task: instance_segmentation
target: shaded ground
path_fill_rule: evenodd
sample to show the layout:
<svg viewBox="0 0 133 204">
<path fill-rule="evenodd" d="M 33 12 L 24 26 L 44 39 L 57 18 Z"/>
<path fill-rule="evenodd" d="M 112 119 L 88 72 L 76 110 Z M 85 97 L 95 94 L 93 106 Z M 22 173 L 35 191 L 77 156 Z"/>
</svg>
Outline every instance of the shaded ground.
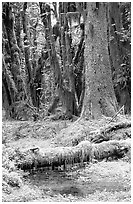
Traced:
<svg viewBox="0 0 133 204">
<path fill-rule="evenodd" d="M 21 201 L 25 202 L 42 201 L 79 201 L 116 201 L 125 201 L 127 202 L 131 200 L 131 187 L 130 180 L 131 168 L 129 159 L 121 159 L 107 162 L 104 160 L 100 162 L 81 165 L 77 164 L 73 166 L 67 166 L 67 168 L 64 172 L 62 169 L 58 170 L 45 169 L 29 173 L 25 172 L 25 173 L 18 170 L 13 170 L 21 177 L 22 181 L 21 185 L 19 187 L 15 186 L 13 187 L 9 185 L 8 190 L 4 187 L 3 194 L 3 201 L 17 202 Z M 3 167 L 6 169 L 9 165 L 9 161 L 7 165 L 5 160 L 9 159 L 9 155 L 12 155 L 16 147 L 24 149 L 32 148 L 35 146 L 42 147 L 69 146 L 73 145 L 73 141 L 77 140 L 80 141 L 87 138 L 89 132 L 95 130 L 100 127 L 105 126 L 108 121 L 104 119 L 100 121 L 89 121 L 77 123 L 73 123 L 69 121 L 48 121 L 34 122 L 4 121 L 3 124 L 3 149 L 4 157 L 7 153 L 7 159 L 4 158 Z M 130 128 L 126 128 L 118 131 L 116 135 L 113 131 L 112 135 L 112 139 L 126 139 L 126 132 L 130 133 Z"/>
</svg>

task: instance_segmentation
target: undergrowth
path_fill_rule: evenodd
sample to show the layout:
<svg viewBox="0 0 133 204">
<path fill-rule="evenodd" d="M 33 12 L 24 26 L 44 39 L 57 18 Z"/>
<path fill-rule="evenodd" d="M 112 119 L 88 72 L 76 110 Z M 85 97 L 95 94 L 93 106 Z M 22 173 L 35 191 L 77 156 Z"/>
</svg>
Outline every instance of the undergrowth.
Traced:
<svg viewBox="0 0 133 204">
<path fill-rule="evenodd" d="M 2 156 L 2 171 L 3 175 L 2 186 L 3 193 L 2 196 L 3 202 L 30 202 L 35 201 L 42 202 L 59 202 L 63 201 L 67 202 L 78 201 L 86 202 L 95 201 L 106 201 L 116 202 L 120 201 L 127 202 L 131 201 L 131 183 L 130 179 L 131 175 L 131 167 L 130 163 L 131 159 L 131 153 L 129 150 L 124 157 L 116 160 L 112 159 L 107 161 L 104 158 L 100 161 L 95 160 L 91 163 L 68 165 L 66 169 L 56 169 L 53 171 L 47 168 L 36 171 L 26 172 L 18 169 L 15 162 L 20 158 L 19 154 L 21 150 L 24 150 L 38 146 L 40 148 L 53 148 L 63 146 L 71 146 L 76 145 L 72 143 L 73 139 L 85 140 L 89 131 L 94 131 L 101 126 L 99 122 L 95 123 L 95 121 L 88 122 L 88 121 L 83 124 L 82 121 L 79 126 L 69 121 L 53 121 L 55 122 L 47 121 L 42 121 L 35 123 L 34 122 L 4 121 L 3 124 L 3 132 L 2 139 L 3 137 Z M 126 139 L 125 129 L 119 133 L 119 139 Z M 106 125 L 102 120 L 101 124 Z M 114 132 L 112 138 L 115 138 Z M 88 132 L 87 131 L 87 126 L 89 127 Z M 116 138 L 118 137 L 116 133 Z"/>
</svg>

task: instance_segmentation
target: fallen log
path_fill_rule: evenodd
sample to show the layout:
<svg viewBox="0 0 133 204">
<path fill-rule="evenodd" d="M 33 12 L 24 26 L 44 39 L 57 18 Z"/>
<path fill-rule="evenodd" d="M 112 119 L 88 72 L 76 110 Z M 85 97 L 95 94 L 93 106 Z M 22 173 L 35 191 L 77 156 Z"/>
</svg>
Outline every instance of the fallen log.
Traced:
<svg viewBox="0 0 133 204">
<path fill-rule="evenodd" d="M 131 146 L 131 140 L 129 139 L 125 140 L 121 140 L 123 141 L 119 140 L 121 141 L 115 140 L 105 141 L 101 143 L 97 144 L 92 143 L 92 158 L 98 160 L 106 159 L 106 162 L 109 158 L 114 159 L 118 159 L 124 157 L 126 153 L 130 150 Z"/>
<path fill-rule="evenodd" d="M 100 143 L 104 141 L 108 141 L 110 140 L 110 136 L 109 134 L 110 132 L 119 130 L 119 129 L 131 127 L 131 122 L 118 122 L 120 123 L 115 123 L 114 125 L 114 123 L 107 126 L 105 126 L 105 127 L 95 131 L 91 132 L 90 131 L 89 137 L 90 139 L 89 140 L 94 143 Z M 130 135 L 127 137 L 131 137 Z"/>
<path fill-rule="evenodd" d="M 90 162 L 94 159 L 98 160 L 107 159 L 107 161 L 109 157 L 116 159 L 123 157 L 125 153 L 129 151 L 131 145 L 131 141 L 129 140 L 124 140 L 120 141 L 116 140 L 110 140 L 112 141 L 103 142 L 99 144 L 92 144 L 88 141 L 84 141 L 80 142 L 77 146 L 71 147 L 60 147 L 45 149 L 34 148 L 26 151 L 22 152 L 19 153 L 20 157 L 17 162 L 17 167 L 22 169 L 23 170 L 37 169 L 40 168 L 49 167 L 51 166 L 53 170 L 55 168 L 53 167 L 58 167 L 63 165 L 64 169 L 66 168 L 67 164 L 71 164 L 72 165 L 76 163 Z"/>
<path fill-rule="evenodd" d="M 90 155 L 91 157 L 92 146 L 90 142 L 88 141 L 82 141 L 81 143 L 74 147 L 60 147 L 45 149 L 34 148 L 32 151 L 32 149 L 22 152 L 19 153 L 21 158 L 22 159 L 19 159 L 17 163 L 17 167 L 23 169 L 21 170 L 35 169 L 43 167 L 47 167 L 51 166 L 53 170 L 55 166 L 56 167 L 64 165 L 64 170 L 67 164 L 72 164 L 77 163 L 86 162 L 91 160 Z"/>
</svg>

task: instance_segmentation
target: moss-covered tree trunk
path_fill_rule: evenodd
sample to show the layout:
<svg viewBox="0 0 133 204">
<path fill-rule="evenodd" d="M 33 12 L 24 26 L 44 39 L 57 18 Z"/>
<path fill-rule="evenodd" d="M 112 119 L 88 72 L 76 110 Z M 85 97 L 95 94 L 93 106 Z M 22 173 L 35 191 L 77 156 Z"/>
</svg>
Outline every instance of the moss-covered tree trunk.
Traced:
<svg viewBox="0 0 133 204">
<path fill-rule="evenodd" d="M 16 36 L 15 27 L 15 16 L 13 10 L 13 6 L 11 3 L 7 2 L 2 4 L 3 8 L 3 13 L 2 17 L 3 23 L 3 40 L 2 44 L 3 50 L 3 79 L 2 77 L 3 85 L 3 91 L 5 98 L 3 99 L 3 105 L 6 104 L 5 106 L 7 106 L 5 108 L 12 118 L 16 118 L 17 116 L 16 103 L 20 100 L 22 100 L 26 93 L 25 93 L 24 89 L 24 85 L 21 74 L 21 62 L 20 64 L 21 56 L 21 52 L 18 45 Z M 7 99 L 6 103 L 5 103 L 4 103 L 4 99 Z"/>
<path fill-rule="evenodd" d="M 32 86 L 33 86 L 33 70 L 32 63 L 30 59 L 31 58 L 30 49 L 30 42 L 28 26 L 28 22 L 26 10 L 27 10 L 27 4 L 26 1 L 23 5 L 22 19 L 22 23 L 24 35 L 24 50 L 25 62 L 27 77 L 26 84 L 27 82 L 27 89 L 28 95 L 32 104 L 33 101 L 33 105 L 37 106 L 36 105 L 36 101 L 34 101 L 35 97 L 34 96 L 34 90 Z"/>
<path fill-rule="evenodd" d="M 126 69 L 126 66 L 123 67 L 120 65 L 125 64 L 125 59 L 124 61 L 125 56 L 127 56 L 130 51 L 130 43 L 127 41 L 123 43 L 120 33 L 122 32 L 122 28 L 123 28 L 121 15 L 120 8 L 120 3 L 118 2 L 112 2 L 110 3 L 109 4 L 109 32 L 110 36 L 109 41 L 110 59 L 113 73 L 113 78 L 117 100 L 120 107 L 124 105 L 125 113 L 130 113 L 131 107 L 131 100 L 127 83 L 125 86 L 124 72 L 126 72 L 122 69 Z M 122 79 L 123 76 L 123 81 L 120 79 Z M 130 64 L 130 60 L 129 58 L 129 62 Z"/>
<path fill-rule="evenodd" d="M 86 23 L 85 56 L 85 73 L 86 87 L 84 103 L 83 111 L 82 113 L 84 117 L 90 118 L 90 117 L 94 118 L 98 118 L 102 116 L 103 115 L 112 117 L 115 113 L 117 110 L 117 103 L 114 91 L 112 80 L 111 72 L 111 68 L 109 60 L 108 45 L 107 34 L 108 12 L 108 3 L 103 3 L 97 2 L 95 3 L 88 3 L 87 5 L 87 9 L 88 13 Z"/>
<path fill-rule="evenodd" d="M 36 51 L 37 47 L 36 38 L 36 27 L 37 25 L 34 26 L 33 41 L 34 45 L 33 46 L 34 48 L 32 53 L 31 54 L 30 47 L 30 43 L 29 28 L 28 24 L 29 25 L 27 13 L 27 3 L 26 1 L 23 5 L 22 22 L 23 26 L 24 38 L 24 50 L 25 60 L 27 75 L 27 91 L 31 102 L 35 107 L 39 108 L 40 102 L 41 89 L 42 75 L 42 70 L 43 66 L 41 58 L 37 61 L 37 56 Z"/>
<path fill-rule="evenodd" d="M 62 75 L 61 70 L 60 64 L 57 55 L 55 47 L 55 37 L 52 32 L 51 17 L 51 10 L 49 5 L 48 4 L 40 3 L 40 6 L 41 14 L 43 14 L 42 19 L 44 25 L 45 31 L 45 35 L 48 52 L 49 54 L 50 64 L 53 70 L 55 85 L 57 85 L 57 93 L 65 108 L 66 114 L 73 115 L 77 115 L 77 110 L 75 96 L 73 85 L 74 84 L 72 81 L 72 76 L 69 75 L 69 73 L 68 72 L 69 77 L 69 79 L 71 82 L 71 87 L 68 87 L 71 89 L 67 89 L 65 86 Z M 66 46 L 63 41 L 62 47 L 63 45 L 65 49 L 65 52 L 63 56 L 64 59 L 63 60 L 67 60 L 66 53 Z M 51 109 L 52 107 L 52 112 L 54 111 L 53 109 L 56 108 L 57 104 L 54 99 L 54 102 L 50 108 Z M 63 63 L 65 67 L 65 72 L 66 70 L 66 68 L 70 68 L 71 64 L 66 67 L 66 65 L 65 61 Z M 67 41 L 69 40 L 68 37 L 67 32 L 66 35 Z M 69 43 L 67 49 L 69 50 Z M 47 15 L 43 15 L 46 14 L 47 12 Z M 71 61 L 67 62 L 70 63 L 70 62 Z"/>
</svg>

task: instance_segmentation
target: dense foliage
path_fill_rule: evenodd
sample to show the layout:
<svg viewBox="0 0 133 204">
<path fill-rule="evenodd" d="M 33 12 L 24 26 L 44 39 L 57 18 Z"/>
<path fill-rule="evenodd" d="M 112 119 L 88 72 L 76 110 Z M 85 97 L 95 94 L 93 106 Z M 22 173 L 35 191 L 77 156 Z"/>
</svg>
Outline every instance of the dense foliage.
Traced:
<svg viewBox="0 0 133 204">
<path fill-rule="evenodd" d="M 64 3 L 39 3 L 35 2 L 31 3 L 21 2 L 3 2 L 2 7 L 2 61 L 3 65 L 2 70 L 2 83 L 3 105 L 6 114 L 6 118 L 12 117 L 10 118 L 25 120 L 33 118 L 35 120 L 39 117 L 43 117 L 54 112 L 58 105 L 61 111 L 66 113 L 68 117 L 72 115 L 80 116 L 84 97 L 85 84 L 84 77 L 84 54 L 85 40 L 84 36 L 85 32 L 85 12 L 87 4 L 83 2 L 76 3 L 72 2 Z M 128 90 L 130 97 L 131 97 L 131 30 L 131 4 L 128 2 L 118 3 L 120 7 L 120 16 L 122 24 L 119 31 L 115 28 L 115 32 L 117 41 L 124 51 L 123 52 L 122 58 L 119 62 L 119 70 L 112 66 L 112 76 L 118 102 L 122 105 L 120 101 L 120 92 L 124 89 Z M 110 36 L 111 41 L 114 36 Z M 115 23 L 111 25 L 115 27 L 115 26 Z"/>
<path fill-rule="evenodd" d="M 131 94 L 131 6 L 130 2 L 126 2 L 128 3 L 121 3 L 120 6 L 121 15 L 122 25 L 121 32 L 116 31 L 116 33 L 119 37 L 123 47 L 125 49 L 124 51 L 124 55 L 122 57 L 122 63 L 120 64 L 121 68 L 117 77 L 117 80 L 115 85 L 120 84 L 123 88 L 127 86 L 130 94 Z"/>
</svg>

